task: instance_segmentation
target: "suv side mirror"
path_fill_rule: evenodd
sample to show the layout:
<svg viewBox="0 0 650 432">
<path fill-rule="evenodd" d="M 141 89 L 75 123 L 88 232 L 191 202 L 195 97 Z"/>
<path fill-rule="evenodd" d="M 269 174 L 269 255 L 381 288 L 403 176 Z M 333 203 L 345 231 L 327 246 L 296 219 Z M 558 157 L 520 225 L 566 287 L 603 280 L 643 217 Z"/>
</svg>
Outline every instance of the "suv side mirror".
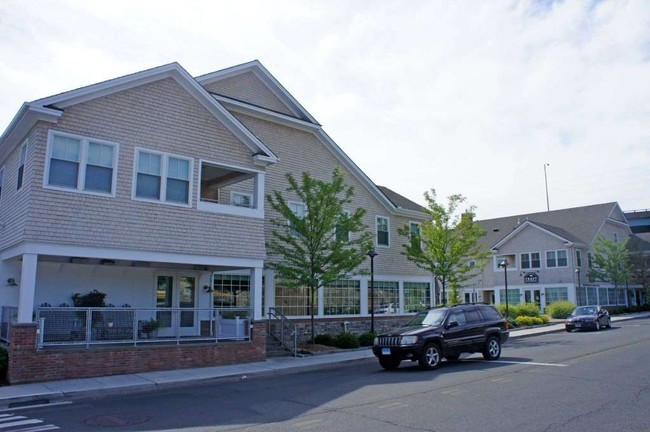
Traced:
<svg viewBox="0 0 650 432">
<path fill-rule="evenodd" d="M 457 327 L 459 326 L 459 323 L 456 321 L 452 321 L 448 323 L 446 327 L 447 329 Z"/>
</svg>

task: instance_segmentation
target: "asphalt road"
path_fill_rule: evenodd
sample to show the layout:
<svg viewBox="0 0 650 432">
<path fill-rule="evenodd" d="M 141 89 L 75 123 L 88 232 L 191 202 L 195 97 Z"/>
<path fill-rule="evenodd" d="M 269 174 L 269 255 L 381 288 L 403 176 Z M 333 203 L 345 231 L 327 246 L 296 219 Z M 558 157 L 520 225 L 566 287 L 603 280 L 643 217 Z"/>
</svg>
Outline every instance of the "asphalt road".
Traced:
<svg viewBox="0 0 650 432">
<path fill-rule="evenodd" d="M 215 381 L 142 393 L 100 396 L 75 400 L 68 404 L 0 413 L 0 432 L 28 430 L 103 431 L 218 431 L 235 430 L 256 431 L 436 431 L 440 432 L 495 431 L 650 431 L 650 318 L 615 323 L 613 328 L 599 332 L 557 333 L 509 341 L 504 347 L 501 360 L 493 362 L 483 361 L 479 354 L 466 356 L 458 363 L 444 362 L 437 371 L 422 371 L 413 363 L 404 364 L 396 371 L 383 371 L 375 360 L 366 360 L 315 371 L 269 376 L 252 377 L 242 380 Z M 3 416 L 20 416 L 18 423 L 31 420 L 38 423 L 3 428 Z"/>
</svg>

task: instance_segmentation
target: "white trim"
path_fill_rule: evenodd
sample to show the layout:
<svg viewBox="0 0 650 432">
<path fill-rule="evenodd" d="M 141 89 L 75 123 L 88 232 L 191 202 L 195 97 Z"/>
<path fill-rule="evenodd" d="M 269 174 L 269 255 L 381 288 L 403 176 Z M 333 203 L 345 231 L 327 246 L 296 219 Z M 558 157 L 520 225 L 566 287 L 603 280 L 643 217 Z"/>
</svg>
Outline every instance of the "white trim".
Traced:
<svg viewBox="0 0 650 432">
<path fill-rule="evenodd" d="M 570 254 L 568 249 L 564 249 L 560 248 L 561 249 L 553 249 L 545 251 L 544 262 L 544 268 L 547 269 L 559 269 L 568 268 L 569 266 L 569 258 Z M 557 252 L 558 252 L 563 250 L 566 254 L 566 258 L 567 264 L 563 266 L 560 266 Z M 555 258 L 556 266 L 549 267 L 548 264 L 547 253 L 549 252 L 554 252 L 555 254 Z"/>
<path fill-rule="evenodd" d="M 246 73 L 251 72 L 283 103 L 290 112 L 299 117 L 304 117 L 313 123 L 318 123 L 306 110 L 268 71 L 258 60 L 253 61 L 238 65 L 222 70 L 199 76 L 195 78 L 197 82 L 203 85 L 207 85 L 213 82 L 221 80 Z"/>
<path fill-rule="evenodd" d="M 385 216 L 381 215 L 376 215 L 375 218 L 375 246 L 381 248 L 390 248 L 391 244 L 391 226 L 390 217 Z M 383 245 L 379 244 L 378 219 L 381 218 L 388 220 L 387 221 L 388 244 L 387 245 Z"/>
<path fill-rule="evenodd" d="M 119 143 L 77 135 L 50 129 L 48 132 L 43 181 L 43 188 L 48 189 L 106 197 L 110 196 L 114 198 L 116 196 L 117 178 L 119 154 Z M 80 141 L 77 185 L 75 188 L 71 188 L 49 184 L 50 163 L 52 158 L 53 144 L 53 140 L 56 135 L 64 137 L 75 139 Z M 88 147 L 90 142 L 107 145 L 113 147 L 113 161 L 111 187 L 111 192 L 91 191 L 84 189 L 85 176 L 87 163 Z"/>
<path fill-rule="evenodd" d="M 150 251 L 137 251 L 125 249 L 105 248 L 77 246 L 43 243 L 24 243 L 5 250 L 0 254 L 0 261 L 18 257 L 25 254 L 50 255 L 54 256 L 75 257 L 139 261 L 157 263 L 200 265 L 222 267 L 262 267 L 264 263 L 264 258 L 241 258 L 223 257 L 208 255 L 181 254 Z"/>
<path fill-rule="evenodd" d="M 532 270 L 541 269 L 542 267 L 542 259 L 541 252 L 539 251 L 531 251 L 529 252 L 518 252 L 517 255 L 516 259 L 517 258 L 519 262 L 519 266 L 522 271 L 528 271 Z M 529 255 L 529 262 L 531 266 L 531 267 L 527 268 L 523 268 L 521 259 L 521 255 L 523 255 L 525 254 Z M 539 259 L 540 265 L 539 267 L 532 267 L 532 257 L 531 255 L 533 254 L 536 253 L 539 255 Z"/>
<path fill-rule="evenodd" d="M 43 121 L 56 123 L 58 118 L 63 115 L 63 111 L 31 105 L 25 102 L 18 111 L 0 138 L 0 161 L 4 160 L 32 128 L 38 121 Z"/>
<path fill-rule="evenodd" d="M 253 208 L 239 207 L 226 204 L 222 204 L 199 201 L 197 204 L 197 210 L 243 217 L 251 217 L 259 219 L 264 219 L 264 211 L 259 209 Z"/>
<path fill-rule="evenodd" d="M 541 227 L 535 223 L 529 220 L 528 219 L 492 246 L 491 249 L 496 250 L 519 233 L 527 226 L 531 226 L 559 240 L 568 245 L 573 245 L 572 241 Z"/>
<path fill-rule="evenodd" d="M 232 99 L 219 95 L 213 94 L 212 96 L 226 108 L 231 111 L 251 116 L 256 118 L 265 120 L 304 131 L 312 131 L 322 128 L 319 124 L 312 123 L 280 113 L 276 112 L 260 107 L 248 104 L 244 102 Z"/>
<path fill-rule="evenodd" d="M 259 162 L 268 164 L 277 162 L 277 156 L 264 144 L 245 128 L 234 117 L 177 63 L 172 63 L 151 69 L 139 72 L 37 100 L 27 105 L 23 105 L 8 128 L 0 139 L 0 146 L 11 137 L 18 133 L 25 133 L 40 119 L 54 122 L 64 113 L 48 109 L 47 106 L 55 106 L 60 109 L 83 102 L 167 78 L 172 78 L 187 91 L 245 145 L 253 152 L 253 159 Z M 35 113 L 28 117 L 29 112 Z"/>
<path fill-rule="evenodd" d="M 135 147 L 134 152 L 134 158 L 132 182 L 132 187 L 131 200 L 138 201 L 163 204 L 181 207 L 192 207 L 193 202 L 192 198 L 193 194 L 194 166 L 194 159 L 189 157 L 179 155 L 140 147 Z M 161 156 L 161 167 L 160 178 L 161 182 L 159 199 L 155 199 L 137 196 L 137 181 L 139 157 L 142 152 Z M 168 174 L 168 168 L 169 158 L 184 160 L 189 162 L 188 199 L 188 203 L 182 203 L 171 201 L 167 201 L 166 197 Z"/>
</svg>

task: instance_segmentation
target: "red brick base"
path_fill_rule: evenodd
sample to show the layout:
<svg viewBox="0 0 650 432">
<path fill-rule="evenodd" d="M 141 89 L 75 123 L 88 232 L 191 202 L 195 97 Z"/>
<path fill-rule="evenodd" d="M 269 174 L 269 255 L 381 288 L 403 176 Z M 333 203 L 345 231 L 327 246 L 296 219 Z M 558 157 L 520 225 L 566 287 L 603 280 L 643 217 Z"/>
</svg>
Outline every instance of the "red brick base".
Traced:
<svg viewBox="0 0 650 432">
<path fill-rule="evenodd" d="M 11 343 L 8 348 L 9 359 L 8 372 L 8 381 L 13 384 L 19 383 L 45 381 L 136 373 L 197 367 L 203 367 L 261 361 L 266 359 L 266 322 L 259 322 L 254 324 L 251 341 L 174 345 L 151 345 L 124 347 L 105 346 L 92 348 L 69 348 L 38 350 L 36 342 L 37 338 L 37 324 L 14 324 L 11 329 Z"/>
</svg>

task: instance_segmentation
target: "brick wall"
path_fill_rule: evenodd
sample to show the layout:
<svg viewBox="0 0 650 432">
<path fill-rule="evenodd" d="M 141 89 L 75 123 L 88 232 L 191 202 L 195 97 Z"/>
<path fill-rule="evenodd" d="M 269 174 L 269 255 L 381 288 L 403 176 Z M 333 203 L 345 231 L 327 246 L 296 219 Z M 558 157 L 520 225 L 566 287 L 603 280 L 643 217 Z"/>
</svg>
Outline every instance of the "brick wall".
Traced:
<svg viewBox="0 0 650 432">
<path fill-rule="evenodd" d="M 11 384 L 136 373 L 187 368 L 204 367 L 260 361 L 264 361 L 266 357 L 266 322 L 259 322 L 254 324 L 251 342 L 232 342 L 173 345 L 152 345 L 121 347 L 114 346 L 73 349 L 69 348 L 36 350 L 36 324 L 12 325 L 12 342 L 9 348 L 9 357 L 8 380 Z"/>
</svg>

